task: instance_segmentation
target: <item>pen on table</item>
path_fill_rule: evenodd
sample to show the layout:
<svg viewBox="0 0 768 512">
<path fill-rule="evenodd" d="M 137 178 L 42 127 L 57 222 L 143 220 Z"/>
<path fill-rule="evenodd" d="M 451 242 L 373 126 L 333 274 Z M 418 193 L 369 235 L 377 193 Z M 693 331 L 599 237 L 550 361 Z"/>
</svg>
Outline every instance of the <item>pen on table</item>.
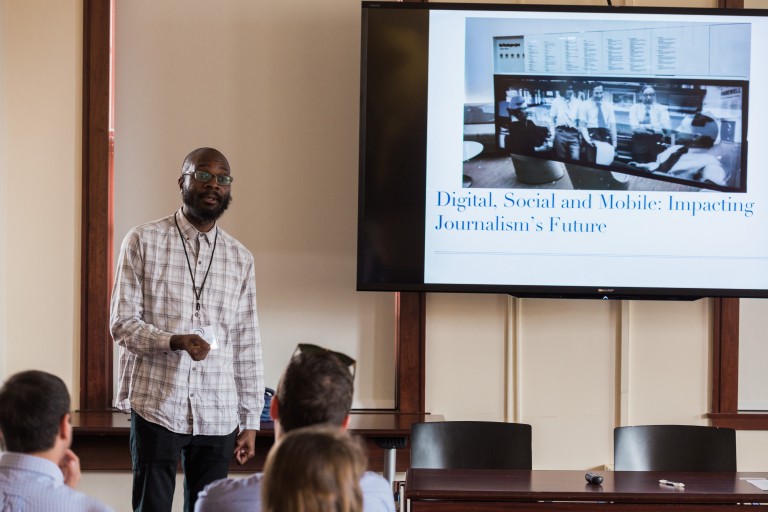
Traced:
<svg viewBox="0 0 768 512">
<path fill-rule="evenodd" d="M 685 486 L 685 484 L 680 482 L 675 482 L 663 479 L 659 479 L 659 484 L 673 487 L 677 487 L 681 488 Z"/>
</svg>

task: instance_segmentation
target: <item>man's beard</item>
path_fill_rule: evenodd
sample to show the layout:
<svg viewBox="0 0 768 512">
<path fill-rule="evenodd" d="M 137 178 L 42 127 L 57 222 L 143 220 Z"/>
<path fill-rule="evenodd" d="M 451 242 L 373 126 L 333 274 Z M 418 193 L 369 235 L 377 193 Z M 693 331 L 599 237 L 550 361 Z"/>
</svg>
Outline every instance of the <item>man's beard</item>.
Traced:
<svg viewBox="0 0 768 512">
<path fill-rule="evenodd" d="M 185 187 L 182 196 L 186 214 L 204 222 L 215 221 L 221 216 L 228 207 L 232 199 L 231 193 L 222 194 L 209 191 L 205 191 L 195 194 L 189 187 Z M 216 206 L 210 207 L 203 203 L 203 197 L 213 193 L 218 197 L 219 201 Z"/>
</svg>

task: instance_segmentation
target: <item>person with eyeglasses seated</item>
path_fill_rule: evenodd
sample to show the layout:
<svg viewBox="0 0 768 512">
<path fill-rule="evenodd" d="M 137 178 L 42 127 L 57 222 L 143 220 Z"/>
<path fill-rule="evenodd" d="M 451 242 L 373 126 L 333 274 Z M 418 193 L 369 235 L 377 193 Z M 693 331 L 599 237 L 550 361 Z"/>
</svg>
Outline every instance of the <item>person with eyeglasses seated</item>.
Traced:
<svg viewBox="0 0 768 512">
<path fill-rule="evenodd" d="M 346 355 L 309 344 L 300 344 L 297 348 L 281 378 L 271 404 L 270 414 L 274 421 L 275 442 L 279 444 L 286 434 L 305 427 L 321 424 L 329 425 L 344 431 L 349 425 L 354 385 L 355 360 Z M 263 482 L 263 473 L 257 473 L 245 479 L 226 479 L 210 484 L 199 494 L 195 512 L 241 512 L 262 510 L 261 489 Z M 363 510 L 367 512 L 394 512 L 394 494 L 389 482 L 377 473 L 366 471 L 359 480 L 363 498 Z"/>
<path fill-rule="evenodd" d="M 530 117 L 529 105 L 525 99 L 518 94 L 510 98 L 507 107 L 509 119 L 507 126 L 508 133 L 505 138 L 505 148 L 512 154 L 518 155 L 531 156 L 548 151 L 551 147 L 549 128 L 545 126 L 538 126 Z"/>
<path fill-rule="evenodd" d="M 107 512 L 113 510 L 106 505 L 75 490 L 81 476 L 79 459 L 70 448 L 73 437 L 73 429 L 70 423 L 70 397 L 64 382 L 58 377 L 42 371 L 31 370 L 18 373 L 10 377 L 0 389 L 0 448 L 7 451 L 0 453 L 0 511 L 46 512 Z"/>
<path fill-rule="evenodd" d="M 131 229 L 122 243 L 112 297 L 110 319 L 111 333 L 120 350 L 119 386 L 114 406 L 131 414 L 130 446 L 133 466 L 132 506 L 135 511 L 171 512 L 179 455 L 184 473 L 184 511 L 192 512 L 199 491 L 213 481 L 226 477 L 232 455 L 241 465 L 255 455 L 255 438 L 264 402 L 264 386 L 262 352 L 257 316 L 253 254 L 216 224 L 231 202 L 232 177 L 228 159 L 215 148 L 198 148 L 184 158 L 178 185 L 183 205 L 170 216 Z"/>
<path fill-rule="evenodd" d="M 324 425 L 315 425 L 294 430 L 288 433 L 270 451 L 265 464 L 262 488 L 262 511 L 268 512 L 363 512 L 363 499 L 360 482 L 367 465 L 367 458 L 360 440 L 337 428 Z"/>
</svg>

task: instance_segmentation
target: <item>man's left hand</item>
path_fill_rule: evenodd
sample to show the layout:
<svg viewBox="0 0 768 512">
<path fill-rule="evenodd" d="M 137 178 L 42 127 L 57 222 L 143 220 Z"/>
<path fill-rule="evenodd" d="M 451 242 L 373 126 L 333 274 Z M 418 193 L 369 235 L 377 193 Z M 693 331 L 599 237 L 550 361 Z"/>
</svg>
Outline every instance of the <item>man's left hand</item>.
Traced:
<svg viewBox="0 0 768 512">
<path fill-rule="evenodd" d="M 238 464 L 242 465 L 255 456 L 255 446 L 256 430 L 243 430 L 238 433 L 235 444 L 234 453 L 235 458 Z"/>
</svg>

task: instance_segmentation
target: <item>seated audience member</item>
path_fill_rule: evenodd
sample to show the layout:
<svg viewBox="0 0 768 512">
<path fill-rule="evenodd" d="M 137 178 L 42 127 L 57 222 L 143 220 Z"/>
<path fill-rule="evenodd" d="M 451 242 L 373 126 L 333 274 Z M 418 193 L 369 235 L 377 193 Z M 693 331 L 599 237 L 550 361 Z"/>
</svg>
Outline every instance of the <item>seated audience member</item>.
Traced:
<svg viewBox="0 0 768 512">
<path fill-rule="evenodd" d="M 317 425 L 294 430 L 287 434 L 271 450 L 265 464 L 262 487 L 262 510 L 266 512 L 360 512 L 364 509 L 360 480 L 367 466 L 367 460 L 359 440 L 336 427 L 325 425 Z"/>
<path fill-rule="evenodd" d="M 70 423 L 70 398 L 64 382 L 56 376 L 40 371 L 25 371 L 11 376 L 0 389 L 0 444 L 6 451 L 0 455 L 0 511 L 48 512 L 98 512 L 112 510 L 105 505 L 75 490 L 81 476 L 78 457 L 70 450 L 72 439 L 72 427 Z"/>
<path fill-rule="evenodd" d="M 275 441 L 279 442 L 283 435 L 295 429 L 320 424 L 328 424 L 344 431 L 348 426 L 353 394 L 353 375 L 354 361 L 347 356 L 312 345 L 300 344 L 280 380 L 276 393 L 271 402 L 270 414 L 274 422 Z M 261 489 L 263 474 L 257 473 L 245 479 L 223 479 L 208 485 L 199 495 L 195 508 L 196 512 L 239 512 L 261 510 Z M 389 483 L 381 476 L 372 472 L 365 472 L 360 480 L 363 497 L 363 504 L 365 512 L 394 512 L 394 495 Z"/>
<path fill-rule="evenodd" d="M 689 180 L 693 180 L 718 185 L 727 185 L 727 179 L 726 172 L 717 158 L 710 153 L 710 149 L 714 146 L 719 134 L 719 129 L 713 116 L 703 113 L 685 116 L 678 127 L 674 130 L 675 143 L 659 154 L 653 162 L 646 163 L 638 162 L 630 162 L 630 166 L 636 167 L 654 173 L 663 174 Z"/>
<path fill-rule="evenodd" d="M 512 154 L 532 156 L 550 149 L 549 131 L 548 127 L 536 125 L 529 117 L 528 105 L 525 99 L 518 95 L 511 98 L 508 104 L 509 123 L 508 124 L 508 134 L 505 140 L 505 148 Z"/>
</svg>

